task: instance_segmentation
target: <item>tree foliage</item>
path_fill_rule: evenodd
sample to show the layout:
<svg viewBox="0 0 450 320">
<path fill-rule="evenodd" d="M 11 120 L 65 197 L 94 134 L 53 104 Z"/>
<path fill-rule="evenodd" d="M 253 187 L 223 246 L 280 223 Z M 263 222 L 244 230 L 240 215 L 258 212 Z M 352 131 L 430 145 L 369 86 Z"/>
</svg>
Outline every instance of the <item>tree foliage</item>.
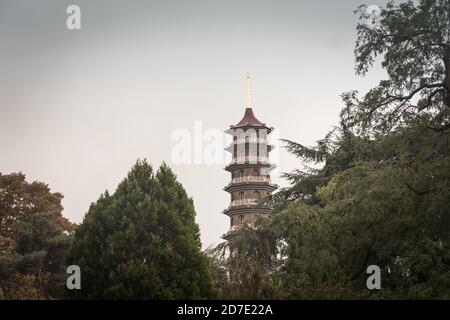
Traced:
<svg viewBox="0 0 450 320">
<path fill-rule="evenodd" d="M 406 298 L 423 299 L 450 298 L 450 149 L 449 120 L 450 98 L 449 65 L 450 1 L 439 0 L 435 1 L 421 0 L 397 4 L 390 2 L 381 11 L 379 23 L 375 26 L 367 24 L 367 6 L 361 6 L 356 12 L 362 20 L 357 27 L 357 39 L 355 53 L 357 74 L 365 75 L 378 57 L 389 78 L 361 97 L 354 91 L 343 94 L 344 107 L 340 117 L 340 124 L 311 148 L 290 140 L 284 140 L 287 149 L 306 163 L 304 168 L 284 175 L 292 185 L 281 190 L 273 197 L 274 216 L 263 229 L 256 225 L 252 234 L 242 233 L 242 241 L 248 240 L 253 247 L 245 257 L 249 265 L 261 263 L 253 270 L 262 270 L 262 263 L 254 253 L 265 247 L 273 248 L 270 255 L 275 258 L 276 272 L 264 272 L 265 282 L 272 285 L 265 292 L 271 292 L 273 298 L 374 298 L 391 299 Z M 378 265 L 381 270 L 381 290 L 370 291 L 366 286 L 368 265 Z M 266 244 L 264 234 L 271 234 L 271 245 Z M 253 283 L 255 291 L 259 284 Z"/>
<path fill-rule="evenodd" d="M 208 260 L 200 250 L 199 229 L 195 221 L 195 213 L 192 199 L 188 198 L 187 194 L 172 172 L 166 165 L 162 165 L 155 174 L 151 166 L 145 160 L 137 162 L 112 195 L 106 192 L 91 206 L 82 223 L 77 229 L 73 245 L 67 263 L 81 266 L 82 289 L 69 294 L 78 298 L 102 299 L 200 299 L 213 297 L 214 293 L 212 288 Z"/>
<path fill-rule="evenodd" d="M 61 296 L 65 282 L 65 274 L 64 257 L 70 245 L 74 225 L 62 216 L 63 209 L 61 205 L 62 195 L 58 193 L 51 193 L 48 186 L 40 182 L 27 183 L 22 173 L 4 175 L 0 174 L 0 289 L 6 299 L 43 299 L 56 298 Z"/>
<path fill-rule="evenodd" d="M 405 164 L 402 160 L 388 164 L 383 164 L 373 161 L 362 162 L 334 176 L 325 186 L 318 188 L 317 195 L 321 204 L 313 206 L 299 202 L 291 204 L 274 218 L 274 227 L 287 244 L 284 254 L 288 257 L 285 266 L 287 279 L 300 277 L 305 284 L 298 286 L 290 286 L 294 281 L 286 281 L 286 285 L 291 287 L 294 293 L 302 295 L 306 292 L 328 288 L 346 289 L 347 293 L 341 292 L 337 297 L 361 296 L 370 294 L 365 286 L 366 268 L 374 263 L 383 269 L 383 290 L 379 293 L 381 297 L 410 298 L 447 298 L 450 291 L 450 247 L 450 218 L 447 204 L 450 197 L 450 159 L 446 157 L 429 163 Z M 338 293 L 329 289 L 324 291 L 332 298 L 331 292 Z"/>
<path fill-rule="evenodd" d="M 422 125 L 436 131 L 447 131 L 450 127 L 449 113 L 450 105 L 450 4 L 448 0 L 426 0 L 410 1 L 396 5 L 393 1 L 383 8 L 378 22 L 375 27 L 363 22 L 368 19 L 367 6 L 361 6 L 357 12 L 362 22 L 357 25 L 357 39 L 355 51 L 356 73 L 364 76 L 379 55 L 382 59 L 381 64 L 388 74 L 388 79 L 380 81 L 379 85 L 360 98 L 355 90 L 342 95 L 346 106 L 342 111 L 341 117 L 342 125 L 346 128 L 352 128 L 361 133 L 382 133 L 390 130 L 407 119 L 413 117 L 421 120 Z"/>
<path fill-rule="evenodd" d="M 208 250 L 207 253 L 212 261 L 214 284 L 217 289 L 221 299 L 267 299 L 274 298 L 278 293 L 276 276 L 280 264 L 277 258 L 277 249 L 275 236 L 267 221 L 259 220 L 256 228 L 243 225 L 240 229 L 238 235 L 229 242 L 223 242 L 217 246 Z"/>
</svg>

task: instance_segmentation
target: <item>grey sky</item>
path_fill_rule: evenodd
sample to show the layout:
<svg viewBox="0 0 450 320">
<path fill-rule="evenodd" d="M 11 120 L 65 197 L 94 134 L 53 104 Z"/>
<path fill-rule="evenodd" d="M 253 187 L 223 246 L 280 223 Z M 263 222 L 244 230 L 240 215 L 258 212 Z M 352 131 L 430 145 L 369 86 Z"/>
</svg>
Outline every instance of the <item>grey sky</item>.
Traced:
<svg viewBox="0 0 450 320">
<path fill-rule="evenodd" d="M 106 189 L 112 192 L 138 158 L 146 158 L 157 168 L 163 160 L 170 165 L 194 201 L 204 247 L 219 241 L 221 235 L 228 229 L 229 220 L 220 213 L 229 204 L 229 195 L 221 189 L 231 179 L 221 165 L 176 165 L 171 162 L 172 132 L 180 128 L 193 129 L 194 120 L 202 121 L 203 128 L 224 130 L 243 117 L 245 98 L 245 76 L 248 71 L 252 75 L 254 111 L 260 120 L 279 129 L 279 136 L 311 145 L 335 125 L 342 105 L 340 93 L 353 89 L 365 90 L 376 84 L 384 74 L 378 69 L 363 78 L 354 76 L 354 50 L 356 18 L 352 11 L 365 0 L 327 1 L 200 0 L 120 1 L 46 1 L 0 0 L 0 173 L 23 171 L 28 179 L 47 182 L 53 190 L 64 193 L 64 215 L 75 222 L 81 222 L 90 204 Z M 80 5 L 82 12 L 82 30 L 70 31 L 65 27 L 66 9 L 69 4 Z M 278 175 L 282 172 L 301 167 L 301 163 L 286 152 L 280 151 L 279 172 L 273 179 L 281 186 L 287 185 Z M 381 4 L 387 1 L 371 1 L 366 4 Z"/>
</svg>

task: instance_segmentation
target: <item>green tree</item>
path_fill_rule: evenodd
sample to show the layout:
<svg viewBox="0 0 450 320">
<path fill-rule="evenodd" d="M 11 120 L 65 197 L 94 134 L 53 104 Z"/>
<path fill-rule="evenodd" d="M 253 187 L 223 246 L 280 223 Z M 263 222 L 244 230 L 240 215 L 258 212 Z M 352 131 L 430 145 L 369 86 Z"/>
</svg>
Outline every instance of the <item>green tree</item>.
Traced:
<svg viewBox="0 0 450 320">
<path fill-rule="evenodd" d="M 239 234 L 230 241 L 224 242 L 213 248 L 207 252 L 212 261 L 215 288 L 219 291 L 219 298 L 224 299 L 268 299 L 280 297 L 280 292 L 278 274 L 278 269 L 280 265 L 280 261 L 277 257 L 277 243 L 273 231 L 270 227 L 270 221 L 260 219 L 252 227 L 244 225 L 240 228 Z"/>
<path fill-rule="evenodd" d="M 450 113 L 450 0 L 428 0 L 410 1 L 399 4 L 390 2 L 383 8 L 378 22 L 375 26 L 363 22 L 369 18 L 366 5 L 362 6 L 357 11 L 362 22 L 357 25 L 357 39 L 355 51 L 356 71 L 357 75 L 365 75 L 374 62 L 376 57 L 381 56 L 381 64 L 388 74 L 388 79 L 380 81 L 379 85 L 366 93 L 363 97 L 359 97 L 356 91 L 347 92 L 343 96 L 346 105 L 341 114 L 342 123 L 345 128 L 352 128 L 362 133 L 382 133 L 390 130 L 410 117 L 420 119 L 423 126 L 439 132 L 447 131 L 450 127 L 449 117 Z"/>
<path fill-rule="evenodd" d="M 312 167 L 286 174 L 292 185 L 275 195 L 276 212 L 271 227 L 276 237 L 283 240 L 280 251 L 285 260 L 281 269 L 283 282 L 289 297 L 306 298 L 449 298 L 450 286 L 450 215 L 448 204 L 450 199 L 449 88 L 450 48 L 449 44 L 450 2 L 422 0 L 396 4 L 392 2 L 382 9 L 379 24 L 374 27 L 363 22 L 357 25 L 358 36 L 355 52 L 357 74 L 364 75 L 379 55 L 389 78 L 360 98 L 354 91 L 343 94 L 345 106 L 341 114 L 340 125 L 311 148 L 285 139 L 288 149 Z M 370 292 L 365 288 L 366 269 L 371 263 L 382 267 L 382 291 Z M 356 10 L 362 20 L 368 19 L 365 5 Z"/>
<path fill-rule="evenodd" d="M 51 193 L 48 186 L 40 182 L 27 183 L 22 173 L 16 174 L 4 175 L 0 174 L 0 286 L 5 299 L 44 299 L 60 297 L 64 291 L 65 279 L 65 272 L 64 257 L 70 246 L 74 225 L 62 216 L 61 193 Z"/>
<path fill-rule="evenodd" d="M 75 290 L 69 294 L 79 298 L 144 299 L 200 299 L 213 297 L 214 293 L 212 287 L 208 259 L 200 250 L 199 229 L 195 221 L 195 213 L 192 199 L 188 198 L 187 194 L 170 169 L 164 163 L 155 175 L 149 164 L 145 160 L 137 162 L 112 195 L 106 192 L 91 206 L 82 223 L 77 229 L 72 249 L 67 262 L 81 267 L 82 290 Z"/>
<path fill-rule="evenodd" d="M 377 161 L 360 163 L 334 176 L 326 186 L 319 188 L 317 195 L 321 204 L 315 206 L 298 203 L 291 204 L 274 218 L 274 227 L 280 237 L 286 240 L 285 254 L 288 258 L 284 266 L 286 285 L 296 297 L 365 297 L 370 293 L 365 289 L 366 267 L 374 263 L 383 269 L 383 289 L 377 297 L 410 298 L 449 298 L 450 286 L 450 220 L 447 203 L 450 198 L 449 157 L 431 163 L 403 166 L 399 164 L 380 165 Z"/>
</svg>

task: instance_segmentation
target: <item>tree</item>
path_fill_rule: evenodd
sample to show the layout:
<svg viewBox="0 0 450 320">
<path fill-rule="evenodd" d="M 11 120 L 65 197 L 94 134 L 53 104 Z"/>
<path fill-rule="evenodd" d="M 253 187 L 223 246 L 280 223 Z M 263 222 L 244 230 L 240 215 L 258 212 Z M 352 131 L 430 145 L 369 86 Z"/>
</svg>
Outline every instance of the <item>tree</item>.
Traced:
<svg viewBox="0 0 450 320">
<path fill-rule="evenodd" d="M 82 289 L 73 291 L 68 295 L 79 298 L 102 299 L 200 299 L 213 297 L 214 293 L 212 287 L 208 259 L 200 250 L 199 229 L 195 221 L 195 213 L 192 199 L 188 198 L 187 194 L 170 169 L 164 163 L 155 175 L 152 168 L 145 160 L 137 162 L 112 195 L 106 192 L 91 206 L 82 223 L 77 229 L 73 245 L 67 263 L 78 265 L 81 269 Z"/>
<path fill-rule="evenodd" d="M 353 91 L 343 95 L 345 106 L 341 114 L 340 125 L 311 148 L 285 139 L 288 150 L 315 167 L 284 174 L 292 184 L 275 195 L 276 209 L 271 228 L 277 238 L 283 240 L 280 252 L 286 258 L 281 269 L 284 288 L 289 297 L 305 298 L 449 298 L 450 286 L 450 215 L 448 204 L 450 199 L 449 88 L 449 45 L 450 1 L 410 1 L 397 5 L 392 2 L 382 9 L 379 24 L 376 28 L 364 23 L 357 24 L 358 38 L 355 51 L 357 73 L 364 76 L 379 54 L 389 77 L 361 98 Z M 365 286 L 366 268 L 372 264 L 380 265 L 382 272 L 382 291 L 369 292 Z M 356 10 L 362 19 L 368 19 L 365 5 Z"/>
<path fill-rule="evenodd" d="M 357 26 L 357 39 L 355 51 L 356 71 L 357 75 L 365 75 L 374 62 L 377 56 L 382 56 L 381 66 L 387 71 L 389 79 L 380 81 L 380 84 L 360 98 L 355 90 L 342 94 L 346 107 L 342 110 L 341 121 L 344 128 L 352 128 L 362 133 L 376 134 L 389 131 L 404 120 L 412 117 L 420 119 L 423 126 L 439 132 L 447 131 L 450 127 L 450 0 L 426 0 L 410 1 L 396 5 L 392 0 L 382 9 L 377 26 L 361 22 Z M 356 10 L 360 19 L 364 21 L 370 18 L 365 5 Z"/>
<path fill-rule="evenodd" d="M 269 222 L 261 219 L 251 226 L 243 225 L 240 229 L 238 235 L 229 241 L 221 243 L 207 252 L 212 261 L 215 288 L 218 290 L 220 299 L 272 299 L 281 297 L 278 278 L 278 269 L 280 265 L 280 261 L 277 257 L 277 243 Z"/>
<path fill-rule="evenodd" d="M 48 186 L 40 182 L 27 183 L 22 173 L 7 175 L 0 174 L 0 280 L 4 298 L 11 299 L 27 299 L 56 298 L 61 296 L 65 282 L 65 272 L 64 257 L 70 245 L 72 232 L 75 226 L 62 216 L 61 193 L 51 193 Z"/>
<path fill-rule="evenodd" d="M 334 176 L 328 184 L 318 190 L 317 195 L 321 202 L 321 206 L 313 206 L 300 203 L 290 205 L 288 209 L 276 215 L 274 219 L 274 227 L 278 232 L 278 236 L 286 240 L 285 254 L 288 258 L 284 268 L 287 286 L 292 289 L 292 294 L 302 297 L 309 294 L 321 297 L 363 297 L 369 294 L 365 287 L 366 267 L 374 263 L 383 269 L 383 290 L 380 294 L 385 297 L 404 298 L 447 298 L 450 291 L 450 220 L 447 203 L 450 198 L 450 162 L 448 158 L 436 162 L 404 167 L 400 164 L 381 165 L 375 162 L 361 163 Z M 296 279 L 302 280 L 296 285 L 292 285 Z"/>
<path fill-rule="evenodd" d="M 297 169 L 290 173 L 284 173 L 283 176 L 291 183 L 290 187 L 282 189 L 274 195 L 273 200 L 276 211 L 286 209 L 286 205 L 292 201 L 305 203 L 313 205 L 318 204 L 319 200 L 316 195 L 317 188 L 326 185 L 333 175 L 347 169 L 353 165 L 358 161 L 363 161 L 369 159 L 374 156 L 373 143 L 368 139 L 355 135 L 351 131 L 336 127 L 331 131 L 322 139 L 318 141 L 316 146 L 308 147 L 294 141 L 283 139 L 282 140 L 286 145 L 287 150 L 312 167 L 304 166 L 307 168 L 302 170 Z"/>
</svg>

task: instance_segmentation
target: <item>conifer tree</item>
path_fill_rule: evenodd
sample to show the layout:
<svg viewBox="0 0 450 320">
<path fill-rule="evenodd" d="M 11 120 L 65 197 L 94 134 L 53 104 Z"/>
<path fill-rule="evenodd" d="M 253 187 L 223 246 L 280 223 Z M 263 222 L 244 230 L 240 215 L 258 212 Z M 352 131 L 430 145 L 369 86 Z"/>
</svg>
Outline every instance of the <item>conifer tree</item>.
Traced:
<svg viewBox="0 0 450 320">
<path fill-rule="evenodd" d="M 186 192 L 168 166 L 163 164 L 155 174 L 151 166 L 145 160 L 137 162 L 112 195 L 106 192 L 92 205 L 76 232 L 73 246 L 68 260 L 69 264 L 79 265 L 81 269 L 82 289 L 68 293 L 71 297 L 94 299 L 201 299 L 213 297 L 210 272 L 207 257 L 200 251 L 199 229 L 195 221 L 195 212 L 192 199 L 187 196 Z"/>
</svg>

